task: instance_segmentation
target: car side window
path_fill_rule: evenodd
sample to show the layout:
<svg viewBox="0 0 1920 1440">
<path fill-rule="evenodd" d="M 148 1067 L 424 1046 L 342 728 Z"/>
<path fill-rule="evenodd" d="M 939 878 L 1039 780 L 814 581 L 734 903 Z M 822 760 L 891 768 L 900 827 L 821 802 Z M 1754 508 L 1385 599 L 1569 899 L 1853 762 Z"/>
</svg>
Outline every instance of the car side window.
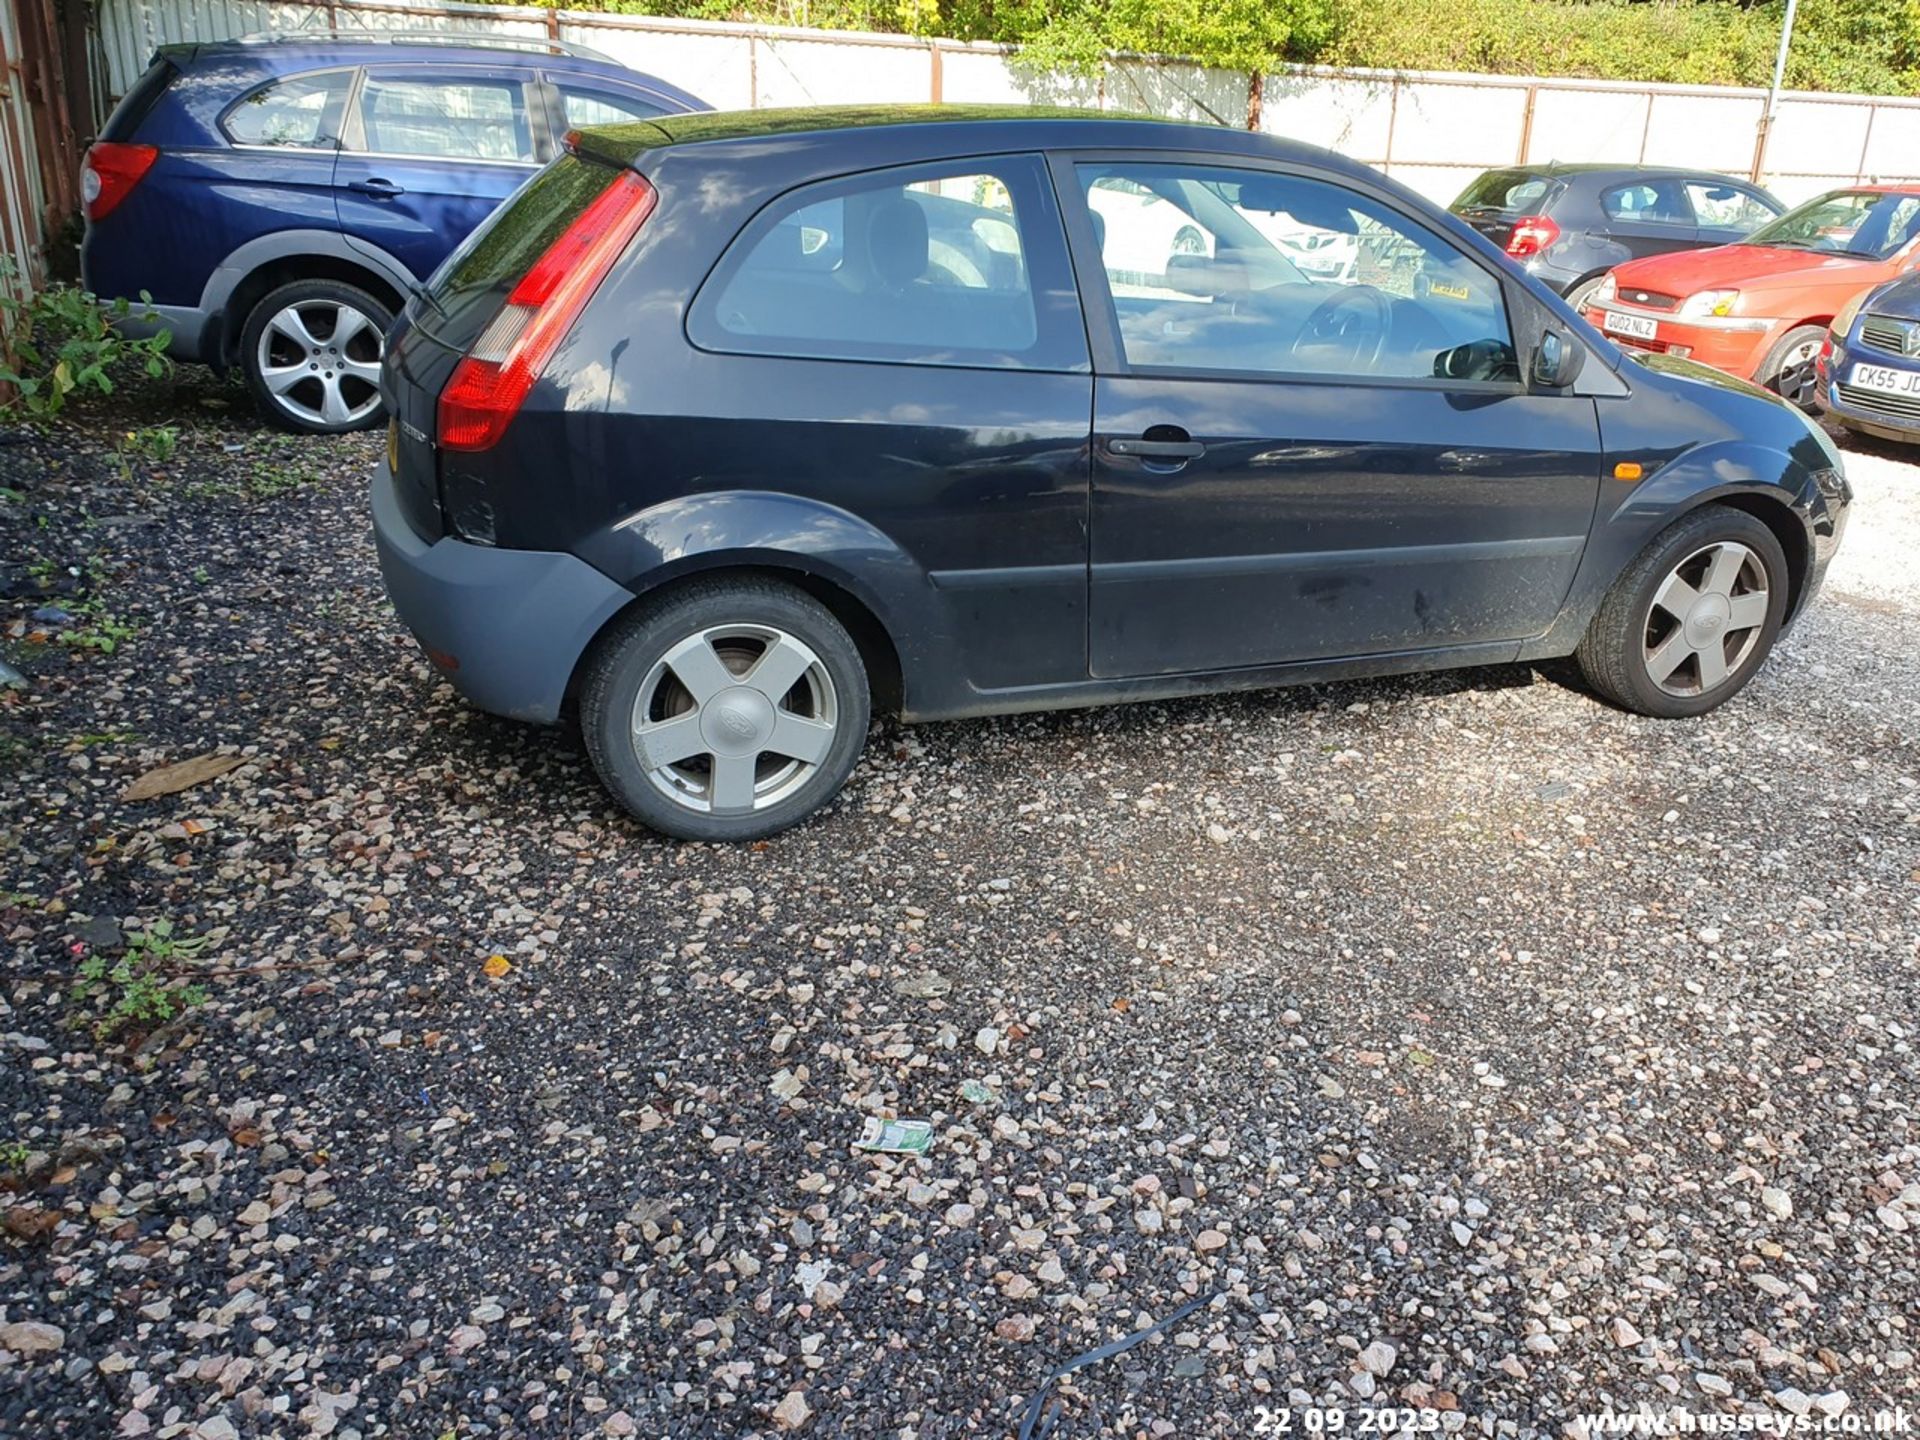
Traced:
<svg viewBox="0 0 1920 1440">
<path fill-rule="evenodd" d="M 1662 180 L 1649 182 L 1644 181 L 1612 188 L 1602 193 L 1601 202 L 1603 213 L 1610 219 L 1643 223 L 1668 224 L 1693 224 L 1694 218 L 1681 186 L 1673 181 Z"/>
<path fill-rule="evenodd" d="M 691 340 L 707 350 L 795 357 L 1059 369 L 1084 367 L 1084 348 L 1074 352 L 1042 322 L 1036 295 L 1059 297 L 1065 275 L 1038 284 L 1030 268 L 1035 233 L 1046 235 L 1059 270 L 1066 268 L 1058 218 L 1043 189 L 1036 163 L 1003 169 L 977 160 L 873 173 L 801 187 L 770 203 L 738 236 L 695 300 L 687 321 Z"/>
<path fill-rule="evenodd" d="M 426 158 L 533 162 L 535 157 L 532 129 L 528 121 L 523 87 L 518 81 L 489 78 L 434 78 L 369 75 L 362 89 L 359 112 L 366 151 L 378 154 L 414 156 Z"/>
<path fill-rule="evenodd" d="M 601 90 L 591 90 L 563 84 L 559 87 L 566 128 L 571 129 L 599 125 L 626 123 L 671 113 L 666 106 L 651 103 L 629 95 L 617 95 Z"/>
<path fill-rule="evenodd" d="M 250 92 L 227 112 L 221 126 L 232 143 L 258 146 L 331 147 L 337 142 L 353 76 L 352 70 L 340 70 L 273 81 Z"/>
<path fill-rule="evenodd" d="M 1703 181 L 1688 183 L 1685 188 L 1693 211 L 1700 225 L 1706 228 L 1750 231 L 1776 217 L 1779 211 L 1768 206 L 1752 193 L 1731 185 Z"/>
<path fill-rule="evenodd" d="M 1389 207 L 1342 186 L 1294 175 L 1171 164 L 1101 163 L 1078 166 L 1125 359 L 1129 367 L 1395 379 L 1515 381 L 1519 370 L 1499 279 L 1449 241 Z"/>
</svg>

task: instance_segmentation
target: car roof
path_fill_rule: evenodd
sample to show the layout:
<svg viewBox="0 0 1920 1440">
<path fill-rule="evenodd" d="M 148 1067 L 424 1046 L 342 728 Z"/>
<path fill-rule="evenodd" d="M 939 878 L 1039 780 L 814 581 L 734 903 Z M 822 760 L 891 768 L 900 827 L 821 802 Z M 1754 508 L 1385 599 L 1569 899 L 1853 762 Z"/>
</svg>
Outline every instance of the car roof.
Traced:
<svg viewBox="0 0 1920 1440">
<path fill-rule="evenodd" d="M 710 108 L 705 101 L 668 81 L 580 47 L 516 37 L 501 37 L 497 43 L 471 44 L 471 37 L 450 35 L 443 41 L 431 33 L 393 32 L 388 38 L 376 34 L 340 36 L 318 35 L 306 40 L 282 34 L 164 46 L 155 54 L 183 70 L 204 68 L 243 73 L 264 79 L 332 67 L 388 64 L 423 67 L 484 65 L 500 72 L 543 71 L 621 81 L 697 112 Z"/>
<path fill-rule="evenodd" d="M 1487 174 L 1512 173 L 1537 175 L 1551 178 L 1568 177 L 1644 176 L 1651 177 L 1675 176 L 1704 178 L 1744 184 L 1752 184 L 1746 179 L 1710 169 L 1610 162 L 1564 162 L 1551 161 L 1541 164 L 1519 164 L 1491 167 Z"/>
<path fill-rule="evenodd" d="M 309 39 L 285 33 L 206 42 L 192 42 L 162 47 L 159 53 L 182 67 L 204 61 L 249 62 L 265 73 L 283 73 L 325 65 L 388 63 L 419 64 L 462 64 L 485 63 L 500 66 L 610 70 L 640 77 L 656 87 L 667 83 L 627 67 L 611 57 L 577 47 L 531 38 L 503 36 L 492 42 L 474 43 L 473 37 L 450 35 L 443 40 L 416 32 L 395 32 L 393 37 L 316 35 Z"/>
<path fill-rule="evenodd" d="M 1005 150 L 1029 148 L 1112 148 L 1208 151 L 1291 161 L 1378 182 L 1379 174 L 1338 153 L 1299 142 L 1225 126 L 1128 113 L 1046 106 L 914 104 L 841 106 L 698 113 L 656 117 L 646 121 L 594 127 L 576 132 L 572 143 L 582 152 L 623 165 L 633 164 L 642 153 L 660 148 L 797 138 L 830 141 L 834 135 L 890 127 L 919 127 L 930 153 L 957 153 L 982 144 Z"/>
</svg>

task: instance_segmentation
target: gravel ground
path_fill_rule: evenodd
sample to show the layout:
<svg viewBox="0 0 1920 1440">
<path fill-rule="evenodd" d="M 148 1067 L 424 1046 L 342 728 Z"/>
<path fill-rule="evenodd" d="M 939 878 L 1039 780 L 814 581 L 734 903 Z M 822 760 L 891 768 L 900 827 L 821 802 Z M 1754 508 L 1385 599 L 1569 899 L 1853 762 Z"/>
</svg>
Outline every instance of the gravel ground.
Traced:
<svg viewBox="0 0 1920 1440">
<path fill-rule="evenodd" d="M 1573 1434 L 1601 1406 L 1856 1415 L 1919 1397 L 1920 825 L 1915 740 L 1920 468 L 1895 449 L 1848 441 L 1859 503 L 1827 594 L 1745 697 L 1702 722 L 1646 722 L 1524 668 L 925 728 L 880 727 L 841 804 L 801 831 L 737 850 L 661 843 L 612 810 L 573 739 L 477 715 L 432 677 L 383 602 L 362 507 L 375 438 L 298 442 L 260 430 L 238 393 L 187 372 L 133 397 L 118 426 L 184 416 L 175 457 L 121 466 L 101 414 L 0 444 L 0 643 L 31 684 L 0 696 L 1 1179 L 0 1434 L 26 1436 L 1008 1435 L 1050 1369 L 1205 1296 L 1216 1297 L 1145 1343 L 1061 1380 L 1061 1436 L 1276 1434 L 1264 1406 L 1431 1406 L 1467 1434 Z M 148 769 L 218 749 L 241 763 L 192 789 L 144 802 L 119 798 Z M 850 1148 L 868 1115 L 930 1118 L 924 1158 L 871 1157 Z"/>
</svg>

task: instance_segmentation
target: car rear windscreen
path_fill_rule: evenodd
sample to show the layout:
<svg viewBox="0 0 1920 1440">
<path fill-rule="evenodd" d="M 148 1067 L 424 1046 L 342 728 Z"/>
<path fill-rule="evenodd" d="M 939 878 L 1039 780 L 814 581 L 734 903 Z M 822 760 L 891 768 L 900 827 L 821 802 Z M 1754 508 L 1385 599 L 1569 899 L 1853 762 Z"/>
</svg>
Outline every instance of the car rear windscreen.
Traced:
<svg viewBox="0 0 1920 1440">
<path fill-rule="evenodd" d="M 114 109 L 98 137 L 103 141 L 123 143 L 133 141 L 141 124 L 179 72 L 171 60 L 162 55 L 158 55 Z"/>
<path fill-rule="evenodd" d="M 497 310 L 514 285 L 585 208 L 604 191 L 619 173 L 615 168 L 567 154 L 545 167 L 498 207 L 442 264 L 425 286 L 427 305 L 415 321 L 441 338 L 458 343 L 476 333 Z"/>
<path fill-rule="evenodd" d="M 1456 211 L 1473 210 L 1492 210 L 1514 214 L 1529 213 L 1545 198 L 1553 183 L 1549 177 L 1522 170 L 1508 169 L 1487 172 L 1471 183 L 1450 208 Z"/>
</svg>

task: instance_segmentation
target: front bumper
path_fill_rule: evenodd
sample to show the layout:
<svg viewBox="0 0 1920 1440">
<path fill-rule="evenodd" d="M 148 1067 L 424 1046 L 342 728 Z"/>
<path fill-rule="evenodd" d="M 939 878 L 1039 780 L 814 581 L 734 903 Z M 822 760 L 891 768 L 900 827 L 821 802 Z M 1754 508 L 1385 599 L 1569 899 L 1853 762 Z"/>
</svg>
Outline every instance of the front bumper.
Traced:
<svg viewBox="0 0 1920 1440">
<path fill-rule="evenodd" d="M 1868 348 L 1850 351 L 1846 344 L 1835 344 L 1830 354 L 1822 356 L 1817 365 L 1816 401 L 1820 409 L 1850 428 L 1881 438 L 1906 443 L 1920 443 L 1920 409 L 1911 401 L 1893 397 L 1882 398 L 1869 390 L 1854 390 L 1851 394 L 1843 393 L 1844 382 L 1856 361 L 1899 370 L 1920 369 L 1908 360 Z"/>
<path fill-rule="evenodd" d="M 1618 346 L 1673 354 L 1702 363 L 1751 381 L 1777 340 L 1790 326 L 1786 321 L 1740 320 L 1707 325 L 1683 319 L 1670 312 L 1657 312 L 1624 305 L 1588 306 L 1583 317 Z M 1640 320 L 1653 320 L 1656 332 L 1651 340 L 1609 331 L 1605 323 L 1608 310 Z"/>
<path fill-rule="evenodd" d="M 633 594 L 575 556 L 561 552 L 496 549 L 451 538 L 430 541 L 416 533 L 402 513 L 390 471 L 383 460 L 372 479 L 371 508 L 380 569 L 393 608 L 437 668 L 462 696 L 479 708 L 514 719 L 546 724 L 557 721 L 576 665 L 604 624 L 634 599 Z"/>
</svg>

